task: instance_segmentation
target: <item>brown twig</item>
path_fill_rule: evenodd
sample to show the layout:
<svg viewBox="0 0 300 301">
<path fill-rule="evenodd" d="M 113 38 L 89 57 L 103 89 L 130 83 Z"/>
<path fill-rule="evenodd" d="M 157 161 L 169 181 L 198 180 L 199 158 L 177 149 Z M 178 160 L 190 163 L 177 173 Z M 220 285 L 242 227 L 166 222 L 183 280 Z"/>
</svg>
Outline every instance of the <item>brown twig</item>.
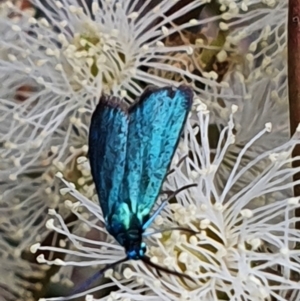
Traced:
<svg viewBox="0 0 300 301">
<path fill-rule="evenodd" d="M 300 121 L 300 0 L 289 0 L 288 27 L 288 77 L 289 99 L 290 125 L 290 130 L 292 136 L 294 134 Z M 292 156 L 300 156 L 300 145 L 297 145 L 294 150 Z M 294 196 L 300 196 L 300 185 L 294 186 Z M 300 173 L 294 174 L 294 181 L 299 180 L 300 178 Z M 300 167 L 300 162 L 299 160 L 293 163 L 293 167 Z M 300 210 L 296 211 L 296 216 L 300 216 Z M 295 227 L 300 228 L 300 223 Z"/>
</svg>

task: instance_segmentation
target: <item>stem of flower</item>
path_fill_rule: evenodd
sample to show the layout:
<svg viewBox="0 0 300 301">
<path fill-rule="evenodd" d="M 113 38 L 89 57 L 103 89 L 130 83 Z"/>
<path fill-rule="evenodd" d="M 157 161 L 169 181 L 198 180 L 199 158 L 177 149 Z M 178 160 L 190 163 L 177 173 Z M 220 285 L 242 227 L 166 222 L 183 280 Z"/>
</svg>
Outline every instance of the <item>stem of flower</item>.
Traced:
<svg viewBox="0 0 300 301">
<path fill-rule="evenodd" d="M 289 99 L 290 125 L 290 130 L 292 136 L 294 134 L 300 122 L 300 0 L 289 0 L 288 27 L 288 77 Z M 297 145 L 294 150 L 292 156 L 294 157 L 300 155 L 300 145 Z M 294 188 L 294 196 L 300 196 L 300 185 L 296 185 Z M 293 167 L 297 167 L 300 166 L 300 161 L 294 161 Z M 294 177 L 294 181 L 298 180 L 300 179 L 300 175 L 298 172 Z M 297 216 L 300 216 L 300 212 L 299 210 L 295 212 Z M 300 225 L 299 223 L 295 226 L 300 230 Z"/>
</svg>

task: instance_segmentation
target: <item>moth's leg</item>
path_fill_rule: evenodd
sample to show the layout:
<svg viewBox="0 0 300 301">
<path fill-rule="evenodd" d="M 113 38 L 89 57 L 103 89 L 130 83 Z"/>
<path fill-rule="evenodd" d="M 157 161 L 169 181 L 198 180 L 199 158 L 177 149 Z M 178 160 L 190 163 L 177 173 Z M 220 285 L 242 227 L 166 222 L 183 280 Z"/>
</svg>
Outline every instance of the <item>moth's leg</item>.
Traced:
<svg viewBox="0 0 300 301">
<path fill-rule="evenodd" d="M 151 217 L 146 222 L 143 226 L 143 230 L 147 229 L 152 223 L 155 219 L 165 206 L 168 203 L 169 199 L 168 197 L 166 200 L 162 201 L 162 202 Z"/>
<path fill-rule="evenodd" d="M 167 199 L 163 201 L 162 202 L 158 208 L 156 210 L 152 216 L 148 219 L 143 226 L 143 230 L 147 229 L 152 223 L 154 220 L 164 207 L 169 201 L 171 199 L 175 196 L 180 192 L 184 190 L 192 187 L 196 187 L 198 185 L 196 184 L 189 184 L 180 188 L 174 192 L 170 195 L 169 195 Z"/>
</svg>

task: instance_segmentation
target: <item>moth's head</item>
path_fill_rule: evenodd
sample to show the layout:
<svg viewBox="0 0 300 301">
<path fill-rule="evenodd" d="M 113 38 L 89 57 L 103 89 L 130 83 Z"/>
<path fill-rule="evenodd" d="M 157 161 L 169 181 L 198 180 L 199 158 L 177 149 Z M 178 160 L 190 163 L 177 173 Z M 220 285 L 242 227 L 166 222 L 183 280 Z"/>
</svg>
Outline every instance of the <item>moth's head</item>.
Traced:
<svg viewBox="0 0 300 301">
<path fill-rule="evenodd" d="M 125 247 L 126 254 L 128 259 L 138 260 L 144 257 L 147 250 L 146 248 L 146 244 L 145 243 L 141 241 L 137 242 L 131 240 L 130 239 Z"/>
</svg>

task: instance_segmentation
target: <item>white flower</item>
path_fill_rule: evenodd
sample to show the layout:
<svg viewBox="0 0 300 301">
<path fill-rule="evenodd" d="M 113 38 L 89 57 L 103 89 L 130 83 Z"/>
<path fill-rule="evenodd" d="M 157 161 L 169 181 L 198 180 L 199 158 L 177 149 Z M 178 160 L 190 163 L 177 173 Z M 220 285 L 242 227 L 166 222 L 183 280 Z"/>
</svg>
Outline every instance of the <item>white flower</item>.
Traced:
<svg viewBox="0 0 300 301">
<path fill-rule="evenodd" d="M 227 94 L 227 99 L 231 97 L 230 87 L 236 95 L 244 95 L 245 99 L 248 97 L 258 98 L 260 101 L 248 101 L 240 102 L 239 107 L 243 112 L 241 119 L 247 118 L 245 124 L 256 126 L 261 125 L 261 122 L 256 123 L 256 118 L 251 120 L 252 111 L 261 110 L 261 121 L 265 118 L 269 119 L 267 122 L 280 118 L 280 122 L 274 123 L 274 130 L 279 132 L 277 139 L 282 139 L 282 134 L 288 137 L 289 133 L 288 122 L 283 123 L 284 119 L 288 119 L 287 74 L 287 24 L 288 2 L 283 0 L 278 0 L 262 1 L 261 6 L 257 6 L 257 1 L 236 1 L 232 0 L 221 4 L 228 9 L 231 7 L 238 11 L 233 22 L 228 19 L 231 29 L 227 38 L 227 42 L 237 47 L 237 53 L 241 53 L 243 62 L 242 64 L 237 64 L 233 75 L 228 75 L 232 78 L 226 80 L 229 84 L 229 89 L 224 89 L 223 93 Z M 268 100 L 269 104 L 263 104 L 263 98 Z M 258 87 L 265 85 L 269 89 L 263 89 Z M 241 81 L 246 83 L 243 85 L 240 84 Z M 271 140 L 265 144 L 273 143 Z M 223 13 L 226 17 L 227 12 Z M 247 135 L 246 130 L 243 134 Z"/>
<path fill-rule="evenodd" d="M 84 181 L 92 181 L 83 174 L 77 179 L 76 160 L 78 156 L 86 154 L 86 141 L 90 116 L 102 92 L 113 92 L 123 97 L 126 90 L 130 101 L 148 84 L 165 85 L 176 81 L 146 73 L 151 68 L 172 71 L 176 74 L 189 76 L 188 70 L 168 65 L 181 63 L 181 58 L 173 57 L 174 52 L 189 57 L 192 50 L 190 46 L 164 47 L 163 42 L 166 37 L 183 28 L 192 27 L 207 22 L 203 20 L 167 29 L 168 24 L 179 16 L 204 5 L 207 1 L 199 1 L 172 14 L 167 18 L 159 18 L 176 3 L 172 1 L 162 1 L 159 7 L 138 7 L 141 1 L 129 2 L 124 0 L 117 3 L 103 2 L 100 10 L 97 4 L 98 0 L 93 2 L 91 12 L 82 1 L 83 7 L 75 0 L 33 2 L 47 18 L 34 19 L 32 12 L 22 11 L 8 0 L 0 5 L 0 84 L 0 151 L 1 161 L 0 176 L 1 182 L 0 195 L 1 239 L 7 239 L 15 244 L 15 248 L 20 257 L 32 243 L 41 241 L 49 233 L 44 227 L 46 213 L 48 208 L 57 208 L 60 214 L 65 217 L 57 182 L 53 182 L 53 174 L 60 169 L 69 180 L 74 179 L 87 197 L 92 193 Z M 0 278 L 1 285 L 8 286 L 9 278 Z M 20 260 L 20 267 L 11 273 L 21 273 L 24 260 Z M 11 293 L 19 292 L 15 285 L 11 282 Z M 29 269 L 24 269 L 24 273 L 30 277 Z M 169 62 L 156 63 L 164 58 Z M 20 295 L 26 295 L 23 291 L 19 290 Z M 29 283 L 23 286 L 30 287 Z"/>
<path fill-rule="evenodd" d="M 1 297 L 8 301 L 23 298 L 28 300 L 32 300 L 32 291 L 39 291 L 42 287 L 40 280 L 45 277 L 45 273 L 49 268 L 49 266 L 36 264 L 26 260 L 23 256 L 25 251 L 29 252 L 28 247 L 34 241 L 43 240 L 46 234 L 43 225 L 46 219 L 45 212 L 47 206 L 40 201 L 40 198 L 44 198 L 46 204 L 50 204 L 51 197 L 47 196 L 44 190 L 45 186 L 43 183 L 23 178 L 21 183 L 17 186 L 15 183 L 5 184 L 1 183 L 1 188 L 0 201 L 1 205 L 0 216 L 0 231 L 1 235 L 0 244 L 0 264 L 1 268 L 0 279 L 0 293 Z"/>
<path fill-rule="evenodd" d="M 90 289 L 85 293 L 92 294 L 95 290 L 117 285 L 119 289 L 111 293 L 109 298 L 103 298 L 99 300 L 115 300 L 128 297 L 134 301 L 147 296 L 147 300 L 204 300 L 208 301 L 225 300 L 261 301 L 274 299 L 281 300 L 289 300 L 290 293 L 296 298 L 299 284 L 294 278 L 300 271 L 299 251 L 292 249 L 300 237 L 300 231 L 294 228 L 294 224 L 300 218 L 292 217 L 296 208 L 300 208 L 299 197 L 283 197 L 281 193 L 291 191 L 296 182 L 288 181 L 300 168 L 291 169 L 291 151 L 300 140 L 299 133 L 282 145 L 259 154 L 244 167 L 239 169 L 241 158 L 247 154 L 247 146 L 242 148 L 233 168 L 224 185 L 223 191 L 219 191 L 215 185 L 215 179 L 226 153 L 234 141 L 234 127 L 232 114 L 228 126 L 221 132 L 218 147 L 214 149 L 209 146 L 208 129 L 210 114 L 205 105 L 200 103 L 193 116 L 187 123 L 183 138 L 177 151 L 173 164 L 175 171 L 168 176 L 164 188 L 173 190 L 194 181 L 199 186 L 181 192 L 177 197 L 177 202 L 169 204 L 155 222 L 155 227 L 159 230 L 178 225 L 199 232 L 194 235 L 178 231 L 162 233 L 157 237 L 146 237 L 149 254 L 155 262 L 179 272 L 188 274 L 195 280 L 193 282 L 163 273 L 157 278 L 157 272 L 140 261 L 130 261 L 117 268 L 115 273 L 107 272 L 106 276 L 112 279 L 112 283 L 101 285 L 94 289 Z M 39 251 L 51 250 L 69 255 L 65 261 L 57 260 L 47 260 L 40 255 L 39 262 L 67 266 L 83 266 L 112 263 L 124 257 L 124 251 L 109 235 L 105 241 L 95 241 L 69 232 L 59 214 L 51 209 L 51 218 L 47 223 L 48 227 L 67 236 L 75 249 L 58 248 L 36 245 L 32 246 L 32 251 Z M 64 181 L 67 187 L 66 192 L 79 201 L 74 204 L 69 203 L 69 207 L 89 229 L 97 230 L 102 233 L 104 226 L 96 223 L 103 220 L 100 207 L 76 191 L 73 184 Z M 259 166 L 263 160 L 265 169 L 233 195 L 228 194 L 241 176 L 254 166 Z M 269 124 L 247 142 L 252 144 L 263 135 L 268 135 L 270 128 Z M 262 197 L 272 199 L 272 201 L 253 207 L 251 202 Z M 180 166 L 175 165 L 179 159 L 187 153 L 187 146 L 191 154 Z M 44 300 L 69 300 L 62 297 Z"/>
<path fill-rule="evenodd" d="M 0 27 L 9 29 L 10 38 L 0 39 L 0 48 L 6 49 L 0 59 L 1 88 L 0 95 L 0 109 L 5 117 L 0 120 L 0 137 L 4 144 L 0 151 L 4 158 L 16 157 L 20 162 L 19 166 L 11 165 L 10 169 L 1 172 L 1 178 L 13 178 L 25 172 L 29 172 L 41 167 L 41 157 L 46 156 L 54 142 L 59 146 L 59 154 L 65 153 L 71 129 L 70 122 L 78 120 L 78 116 L 82 110 L 92 111 L 102 92 L 123 96 L 127 95 L 127 99 L 132 101 L 149 83 L 158 86 L 177 84 L 174 80 L 151 74 L 147 71 L 153 69 L 172 72 L 179 75 L 182 81 L 185 77 L 191 81 L 209 82 L 190 73 L 188 69 L 181 66 L 182 58 L 175 55 L 182 54 L 188 58 L 193 53 L 193 46 L 189 45 L 175 46 L 165 46 L 164 42 L 167 37 L 181 30 L 204 24 L 207 20 L 195 20 L 176 26 L 173 21 L 195 9 L 205 5 L 206 1 L 195 1 L 168 16 L 164 16 L 177 2 L 167 0 L 161 1 L 159 5 L 154 7 L 140 5 L 140 1 L 102 1 L 101 8 L 96 0 L 91 3 L 91 10 L 82 2 L 83 6 L 79 6 L 76 0 L 67 0 L 57 1 L 51 0 L 45 5 L 40 1 L 33 1 L 33 4 L 48 17 L 37 19 L 18 10 L 19 19 L 0 18 Z M 25 101 L 15 101 L 25 89 L 27 95 L 22 97 Z M 16 10 L 9 1 L 10 10 Z"/>
<path fill-rule="evenodd" d="M 287 85 L 287 37 L 287 26 L 286 22 L 287 14 L 287 2 L 282 0 L 265 1 L 258 7 L 256 1 L 237 1 L 233 0 L 221 2 L 222 18 L 229 26 L 230 30 L 226 40 L 227 47 L 236 47 L 236 53 L 242 56 L 242 63 L 237 63 L 233 71 L 226 74 L 223 80 L 228 86 L 223 87 L 218 95 L 225 109 L 222 113 L 223 117 L 213 121 L 222 128 L 224 117 L 227 118 L 231 111 L 232 105 L 236 105 L 237 112 L 234 116 L 235 143 L 229 147 L 224 163 L 220 166 L 218 175 L 216 176 L 219 190 L 223 189 L 224 184 L 239 153 L 251 138 L 259 132 L 264 125 L 271 122 L 272 126 L 271 133 L 262 137 L 249 146 L 247 152 L 240 164 L 239 169 L 246 165 L 260 153 L 285 143 L 289 138 L 288 92 Z M 252 168 L 240 178 L 233 191 L 238 191 L 241 185 L 247 184 L 253 179 L 253 175 L 257 175 L 266 167 L 262 161 L 260 165 Z M 263 198 L 264 203 L 267 198 Z"/>
<path fill-rule="evenodd" d="M 214 121 L 222 130 L 224 123 L 224 119 L 228 117 L 231 112 L 234 111 L 234 143 L 228 147 L 227 152 L 216 176 L 216 185 L 218 182 L 219 191 L 223 190 L 226 180 L 231 172 L 237 158 L 243 148 L 247 149 L 246 154 L 241 158 L 238 170 L 244 167 L 257 157 L 257 155 L 283 144 L 289 139 L 289 125 L 287 121 L 289 119 L 287 101 L 287 94 L 286 83 L 278 82 L 264 75 L 259 81 L 247 80 L 239 71 L 232 71 L 225 77 L 229 87 L 222 88 L 219 95 L 222 99 L 224 108 L 221 116 L 217 113 Z M 239 191 L 241 187 L 252 182 L 254 175 L 260 174 L 266 167 L 265 160 L 261 160 L 260 164 L 252 167 L 240 177 L 234 188 L 230 193 Z M 249 144 L 254 135 L 258 135 L 262 128 L 269 124 L 268 134 L 257 137 L 253 143 Z M 281 94 L 279 98 L 278 90 Z"/>
<path fill-rule="evenodd" d="M 278 227 L 286 226 L 285 232 L 274 233 L 274 243 L 270 237 L 261 246 L 267 245 L 274 252 L 267 255 L 267 248 L 261 256 L 270 256 L 270 266 L 279 249 L 278 245 L 283 233 L 300 235 L 289 227 L 285 214 L 290 210 L 289 216 L 292 224 L 297 220 L 293 217 L 293 208 L 279 206 L 276 200 L 285 200 L 293 194 L 288 158 L 283 166 L 287 173 L 285 177 L 281 173 L 275 181 L 286 188 L 281 191 L 279 187 L 266 194 L 259 180 L 267 170 L 266 181 L 270 181 L 271 171 L 276 174 L 276 166 L 272 169 L 276 159 L 282 162 L 286 154 L 281 155 L 285 147 L 290 151 L 293 143 L 287 141 L 287 117 L 282 111 L 287 111 L 286 63 L 285 64 L 286 28 L 285 27 L 286 1 L 264 0 L 265 6 L 256 8 L 257 1 L 220 1 L 222 15 L 206 14 L 211 9 L 206 0 L 193 1 L 179 10 L 175 10 L 167 16 L 166 12 L 178 4 L 173 0 L 161 0 L 160 6 L 148 7 L 154 2 L 150 1 L 101 1 L 101 8 L 93 1 L 90 11 L 85 5 L 80 6 L 76 0 L 34 1 L 46 18 L 34 19 L 32 13 L 16 9 L 9 0 L 0 6 L 0 155 L 1 159 L 0 178 L 1 178 L 0 204 L 1 238 L 17 244 L 13 251 L 2 244 L 0 248 L 5 249 L 4 264 L 0 264 L 5 275 L 7 266 L 11 263 L 6 254 L 20 254 L 12 259 L 15 263 L 14 270 L 31 276 L 31 268 L 20 256 L 31 244 L 42 241 L 56 223 L 56 216 L 63 225 L 63 220 L 73 210 L 77 210 L 66 195 L 61 196 L 58 193 L 61 183 L 52 178 L 58 169 L 68 181 L 74 182 L 79 192 L 91 200 L 94 193 L 88 165 L 76 163 L 78 157 L 85 155 L 90 116 L 103 91 L 126 97 L 130 102 L 149 84 L 161 86 L 187 81 L 194 89 L 200 102 L 198 110 L 205 107 L 215 112 L 206 122 L 217 124 L 219 130 L 224 128 L 232 111 L 233 104 L 238 106 L 234 118 L 235 144 L 225 143 L 226 153 L 216 154 L 219 161 L 209 165 L 209 154 L 215 154 L 216 151 L 203 144 L 197 147 L 196 140 L 186 137 L 178 154 L 185 153 L 187 148 L 193 150 L 194 158 L 184 163 L 186 169 L 183 174 L 179 168 L 174 174 L 169 176 L 166 187 L 173 190 L 190 181 L 198 170 L 203 175 L 197 190 L 190 190 L 178 196 L 179 205 L 170 205 L 157 221 L 158 225 L 169 216 L 183 224 L 188 215 L 194 216 L 198 224 L 194 228 L 211 227 L 211 221 L 223 216 L 221 222 L 208 233 L 209 244 L 216 246 L 213 240 L 223 235 L 234 232 L 229 244 L 217 241 L 222 253 L 223 247 L 229 248 L 223 259 L 228 265 L 216 268 L 201 255 L 180 255 L 180 266 L 172 250 L 179 233 L 174 231 L 170 237 L 164 235 L 162 241 L 146 238 L 150 247 L 149 251 L 161 263 L 181 269 L 185 262 L 196 259 L 196 266 L 203 262 L 207 278 L 190 294 L 197 299 L 211 289 L 215 272 L 230 274 L 231 279 L 239 278 L 231 272 L 238 252 L 248 260 L 260 255 L 252 252 L 245 254 L 234 245 L 240 232 L 247 236 L 251 225 L 254 231 L 260 231 L 256 219 L 247 216 L 253 214 L 245 209 L 246 219 L 236 215 L 240 208 L 252 209 L 256 215 L 258 209 L 278 208 L 277 215 L 270 216 L 270 223 L 280 222 Z M 121 247 L 103 233 L 104 226 L 95 226 L 102 217 L 99 207 L 74 192 L 80 203 L 88 208 L 78 213 L 79 222 L 75 223 L 72 233 L 68 233 L 65 240 L 59 242 L 62 248 L 71 237 L 78 248 L 77 240 L 85 237 L 90 228 L 99 232 L 103 238 L 93 251 L 84 246 L 82 250 L 86 259 L 93 257 L 95 263 L 108 263 L 124 255 Z M 128 297 L 128 291 L 137 300 L 144 291 L 148 298 L 152 294 L 154 299 L 173 300 L 176 292 L 176 299 L 183 285 L 163 274 L 162 283 L 168 283 L 169 291 L 155 287 L 161 284 L 142 263 L 132 262 L 130 264 L 138 274 L 139 296 L 133 287 L 135 282 L 122 286 L 128 280 L 111 278 L 118 283 L 119 291 L 108 298 Z M 208 56 L 216 55 L 218 62 L 228 59 L 234 72 L 225 72 L 225 77 L 220 77 L 216 69 L 210 70 L 200 58 L 205 47 L 212 52 Z M 0 286 L 8 287 L 11 293 L 19 297 L 26 296 L 24 291 L 18 290 L 19 278 L 0 277 Z M 212 212 L 216 209 L 212 201 L 216 196 L 224 196 L 222 205 L 226 210 L 217 216 L 200 213 L 195 208 L 208 206 Z M 278 294 L 285 300 L 297 300 L 297 291 L 288 292 L 288 288 L 293 289 L 294 281 L 287 284 L 285 289 L 278 288 Z M 72 268 L 63 268 L 51 281 L 69 284 Z M 202 32 L 194 46 L 182 30 L 191 28 Z M 188 15 L 193 9 L 201 11 L 199 18 L 176 24 L 177 18 Z M 199 237 L 190 238 L 189 246 L 197 241 L 196 254 L 212 252 L 211 248 L 198 243 Z M 56 208 L 54 223 L 47 223 L 48 229 L 43 228 L 48 208 Z M 66 261 L 76 261 L 74 250 L 66 250 Z M 271 122 L 273 128 L 270 134 L 261 132 L 265 124 Z M 260 245 L 260 240 L 250 238 L 245 247 Z M 210 44 L 211 39 L 215 42 L 226 33 L 224 45 Z M 172 34 L 179 31 L 182 41 L 179 43 L 172 41 Z M 244 57 L 242 64 L 234 61 L 238 49 Z M 193 122 L 199 123 L 198 117 L 191 123 L 193 124 L 193 135 L 201 137 Z M 232 217 L 232 223 L 226 228 L 224 223 Z M 293 242 L 288 240 L 283 247 L 292 246 Z M 24 280 L 23 287 L 29 288 L 31 284 Z M 237 231 L 230 228 L 237 220 Z M 259 162 L 256 156 L 261 153 L 263 157 Z M 288 275 L 284 267 L 280 275 Z M 190 295 L 183 293 L 181 298 L 186 299 Z M 239 173 L 239 179 L 229 175 Z M 124 271 L 126 277 L 130 276 L 129 270 Z M 92 264 L 93 262 L 82 262 L 82 265 Z M 224 282 L 215 283 L 221 288 Z M 272 231 L 270 225 L 264 232 Z M 245 156 L 238 156 L 245 149 Z M 202 40 L 203 31 L 207 39 Z"/>
</svg>

